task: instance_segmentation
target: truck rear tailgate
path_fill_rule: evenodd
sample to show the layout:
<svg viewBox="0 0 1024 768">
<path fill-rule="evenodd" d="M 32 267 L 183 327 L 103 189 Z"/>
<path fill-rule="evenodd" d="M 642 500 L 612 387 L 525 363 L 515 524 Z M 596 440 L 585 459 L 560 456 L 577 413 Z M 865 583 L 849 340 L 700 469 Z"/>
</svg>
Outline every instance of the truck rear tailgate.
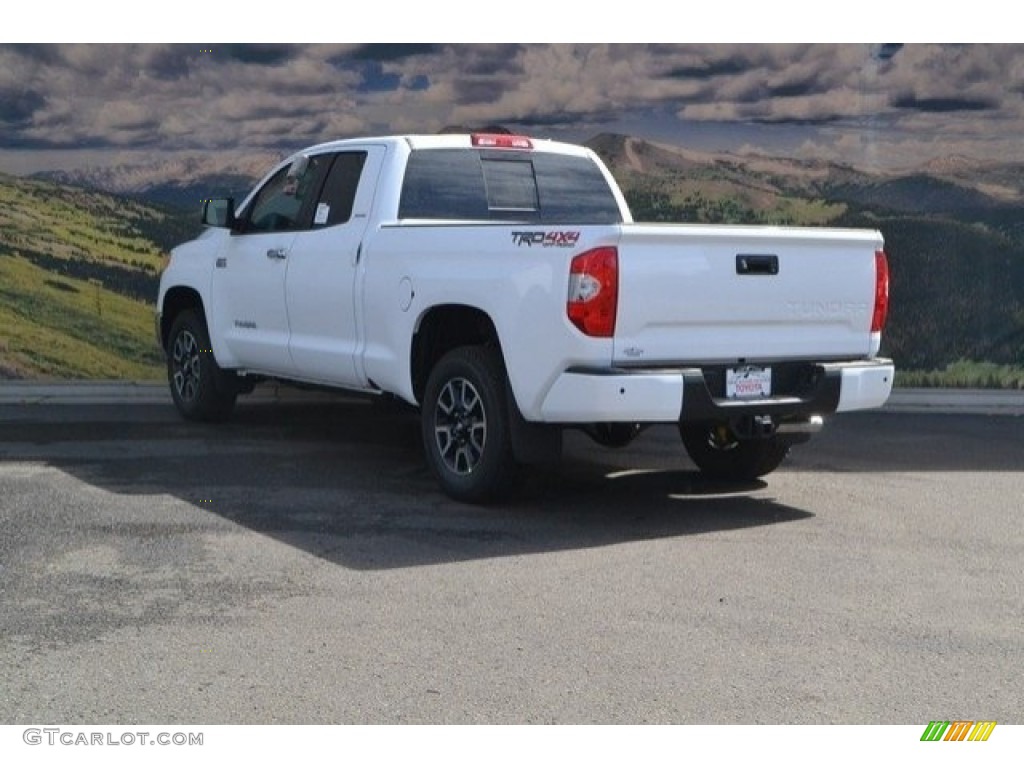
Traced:
<svg viewBox="0 0 1024 768">
<path fill-rule="evenodd" d="M 643 366 L 745 361 L 826 360 L 856 359 L 869 356 L 875 289 L 875 252 L 883 247 L 881 235 L 873 231 L 768 227 L 623 224 L 619 245 L 619 293 L 613 356 L 615 364 Z"/>
</svg>

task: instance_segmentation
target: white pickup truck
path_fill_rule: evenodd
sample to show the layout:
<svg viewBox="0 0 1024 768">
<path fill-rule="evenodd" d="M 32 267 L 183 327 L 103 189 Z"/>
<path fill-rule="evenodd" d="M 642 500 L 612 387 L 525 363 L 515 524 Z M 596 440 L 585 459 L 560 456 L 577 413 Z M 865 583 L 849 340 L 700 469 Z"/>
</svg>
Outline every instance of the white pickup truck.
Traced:
<svg viewBox="0 0 1024 768">
<path fill-rule="evenodd" d="M 583 428 L 604 445 L 624 445 L 647 424 L 677 423 L 686 449 L 701 471 L 726 479 L 753 479 L 776 469 L 790 448 L 821 428 L 823 414 L 882 406 L 891 392 L 895 366 L 877 355 L 888 308 L 888 267 L 881 234 L 875 231 L 773 227 L 635 224 L 613 177 L 592 151 L 580 146 L 505 134 L 382 137 L 332 142 L 304 150 L 276 166 L 236 209 L 233 199 L 207 201 L 202 236 L 174 249 L 160 283 L 156 320 L 174 402 L 186 419 L 226 418 L 238 396 L 265 377 L 394 396 L 420 408 L 425 458 L 446 492 L 458 499 L 480 503 L 507 491 L 518 466 L 557 459 L 564 427 Z"/>
</svg>

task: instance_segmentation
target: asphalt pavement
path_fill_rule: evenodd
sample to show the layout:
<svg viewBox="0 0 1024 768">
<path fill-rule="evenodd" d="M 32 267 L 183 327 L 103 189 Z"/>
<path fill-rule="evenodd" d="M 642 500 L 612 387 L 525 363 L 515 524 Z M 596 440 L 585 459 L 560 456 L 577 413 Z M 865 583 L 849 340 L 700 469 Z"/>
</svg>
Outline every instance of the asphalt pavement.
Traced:
<svg viewBox="0 0 1024 768">
<path fill-rule="evenodd" d="M 397 407 L 303 392 L 261 391 L 224 424 L 187 424 L 156 385 L 4 385 L 0 396 L 0 723 L 36 723 L 921 723 L 958 719 L 1024 723 L 1020 686 L 1024 551 L 1019 515 L 1024 494 L 1024 423 L 1019 398 L 996 402 L 985 394 L 938 406 L 911 397 L 878 412 L 839 415 L 763 482 L 740 485 L 711 484 L 694 471 L 671 428 L 651 428 L 625 450 L 610 451 L 570 432 L 562 463 L 528 474 L 510 502 L 486 509 L 455 503 L 438 491 L 422 459 L 415 415 Z"/>
</svg>

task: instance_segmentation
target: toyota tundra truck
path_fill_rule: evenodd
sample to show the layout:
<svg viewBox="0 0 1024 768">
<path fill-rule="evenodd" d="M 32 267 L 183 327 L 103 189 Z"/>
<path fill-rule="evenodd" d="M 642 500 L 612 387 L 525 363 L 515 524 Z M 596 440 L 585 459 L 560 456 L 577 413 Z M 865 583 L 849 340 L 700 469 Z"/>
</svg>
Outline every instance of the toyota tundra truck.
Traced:
<svg viewBox="0 0 1024 768">
<path fill-rule="evenodd" d="M 276 165 L 237 208 L 232 198 L 205 201 L 203 235 L 174 249 L 160 281 L 156 325 L 174 403 L 185 419 L 222 420 L 256 381 L 269 378 L 398 398 L 419 409 L 424 457 L 445 492 L 459 501 L 485 502 L 503 495 L 521 466 L 558 460 L 564 428 L 580 428 L 604 445 L 624 445 L 650 424 L 676 424 L 686 451 L 701 472 L 726 480 L 752 480 L 777 469 L 792 445 L 809 440 L 828 414 L 880 407 L 891 394 L 895 365 L 878 355 L 888 308 L 888 264 L 880 232 L 867 230 L 755 226 L 635 223 L 612 174 L 586 147 L 516 135 L 479 133 L 466 135 L 415 135 L 343 140 L 307 148 Z"/>
</svg>

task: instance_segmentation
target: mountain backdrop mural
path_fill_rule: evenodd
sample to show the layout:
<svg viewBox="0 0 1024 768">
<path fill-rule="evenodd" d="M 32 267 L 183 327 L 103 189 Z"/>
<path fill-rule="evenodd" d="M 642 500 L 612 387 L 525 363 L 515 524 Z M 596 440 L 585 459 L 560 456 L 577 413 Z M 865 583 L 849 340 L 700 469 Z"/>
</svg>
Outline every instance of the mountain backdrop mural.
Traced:
<svg viewBox="0 0 1024 768">
<path fill-rule="evenodd" d="M 623 187 L 637 221 L 869 227 L 883 231 L 892 269 L 892 309 L 884 347 L 903 371 L 942 370 L 960 361 L 988 364 L 973 384 L 1024 387 L 1024 376 L 1016 371 L 1024 359 L 1024 173 L 1019 165 L 951 158 L 902 173 L 870 172 L 828 161 L 805 161 L 751 154 L 700 152 L 619 134 L 601 134 L 585 142 L 605 160 Z M 243 167 L 204 167 L 196 161 L 41 173 L 30 179 L 0 175 L 0 321 L 5 329 L 0 346 L 0 376 L 11 378 L 67 377 L 152 379 L 162 376 L 161 359 L 153 335 L 153 305 L 165 253 L 174 245 L 199 233 L 199 200 L 208 196 L 243 195 L 276 158 L 269 155 Z"/>
</svg>

